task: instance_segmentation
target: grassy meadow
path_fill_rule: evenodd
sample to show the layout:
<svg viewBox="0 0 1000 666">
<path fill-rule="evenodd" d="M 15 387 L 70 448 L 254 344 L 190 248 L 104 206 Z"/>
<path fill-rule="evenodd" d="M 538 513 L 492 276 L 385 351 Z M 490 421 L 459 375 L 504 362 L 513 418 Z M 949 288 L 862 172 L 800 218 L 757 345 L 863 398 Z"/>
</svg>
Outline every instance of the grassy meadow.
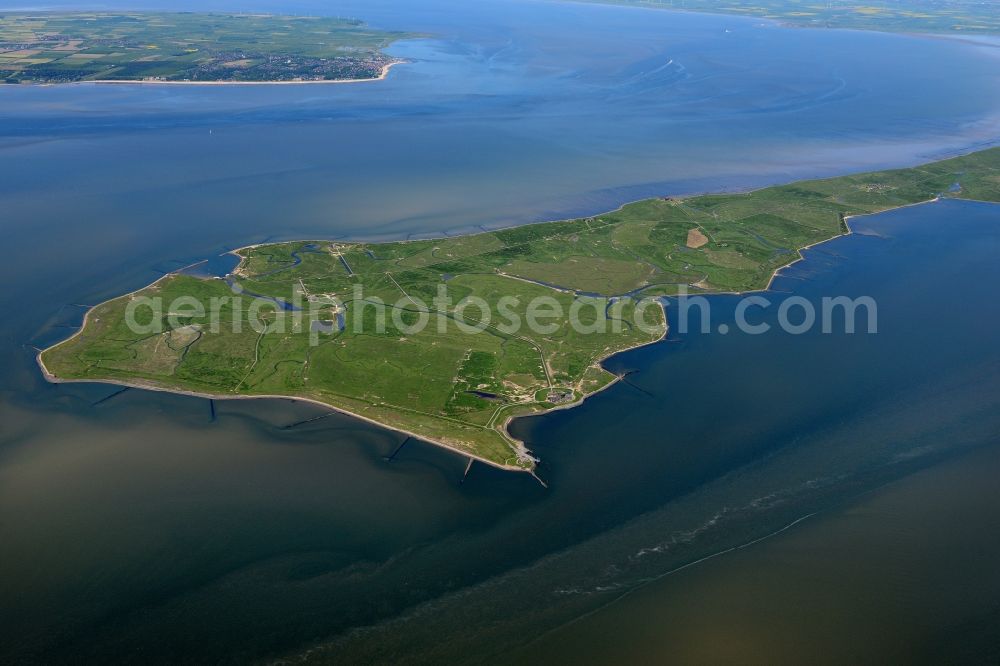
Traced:
<svg viewBox="0 0 1000 666">
<path fill-rule="evenodd" d="M 847 232 L 845 218 L 929 200 L 937 196 L 1000 201 L 1000 148 L 916 167 L 794 183 L 743 193 L 643 200 L 593 217 L 529 225 L 461 237 L 386 243 L 299 241 L 248 247 L 238 251 L 243 261 L 228 281 L 173 274 L 136 293 L 96 306 L 78 335 L 43 352 L 40 358 L 55 380 L 101 380 L 227 397 L 277 395 L 312 399 L 503 467 L 532 468 L 533 458 L 505 432 L 507 419 L 574 403 L 615 381 L 600 363 L 613 353 L 660 339 L 667 325 L 659 303 L 642 297 L 677 294 L 682 288 L 703 293 L 765 289 L 776 270 L 800 258 L 799 249 Z M 148 298 L 172 304 L 164 309 L 135 308 L 133 325 L 128 324 L 129 306 Z M 525 326 L 540 298 L 550 305 L 534 315 L 540 326 Z M 311 320 L 295 327 L 305 313 L 328 329 L 318 332 Z"/>
</svg>

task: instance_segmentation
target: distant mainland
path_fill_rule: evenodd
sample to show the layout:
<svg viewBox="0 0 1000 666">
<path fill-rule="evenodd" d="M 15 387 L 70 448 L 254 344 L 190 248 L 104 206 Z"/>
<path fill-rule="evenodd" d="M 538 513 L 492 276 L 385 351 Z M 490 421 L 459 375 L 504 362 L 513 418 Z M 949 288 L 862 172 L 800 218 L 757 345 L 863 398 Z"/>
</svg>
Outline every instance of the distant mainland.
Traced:
<svg viewBox="0 0 1000 666">
<path fill-rule="evenodd" d="M 192 84 L 333 83 L 381 80 L 398 61 L 381 50 L 398 39 L 417 36 L 409 33 L 374 30 L 360 21 L 335 18 L 248 14 L 154 12 L 0 12 L 0 80 L 9 83 L 153 83 Z"/>
</svg>

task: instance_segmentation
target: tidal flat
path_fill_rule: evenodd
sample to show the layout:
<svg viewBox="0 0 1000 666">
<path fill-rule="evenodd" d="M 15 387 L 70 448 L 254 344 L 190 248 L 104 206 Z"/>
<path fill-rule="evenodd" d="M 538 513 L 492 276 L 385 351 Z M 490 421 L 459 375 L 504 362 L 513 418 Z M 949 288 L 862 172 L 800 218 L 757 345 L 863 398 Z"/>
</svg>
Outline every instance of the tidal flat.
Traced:
<svg viewBox="0 0 1000 666">
<path fill-rule="evenodd" d="M 761 20 L 549 2 L 344 2 L 342 11 L 382 30 L 416 30 L 435 37 L 394 44 L 389 55 L 410 60 L 378 83 L 353 86 L 6 86 L 0 90 L 0 225 L 5 237 L 0 348 L 0 524 L 0 621 L 6 629 L 0 649 L 4 661 L 108 662 L 136 653 L 150 663 L 296 658 L 494 658 L 677 566 L 766 535 L 813 511 L 842 506 L 854 493 L 947 459 L 950 446 L 989 445 L 997 430 L 996 212 L 990 205 L 947 201 L 851 220 L 857 233 L 811 250 L 773 286 L 806 297 L 835 293 L 878 297 L 880 334 L 873 336 L 696 335 L 625 353 L 608 366 L 629 378 L 576 408 L 518 422 L 514 433 L 540 455 L 548 490 L 529 477 L 475 466 L 462 484 L 465 461 L 446 451 L 409 442 L 383 429 L 286 400 L 219 401 L 88 384 L 49 385 L 37 371 L 36 352 L 68 336 L 90 306 L 149 284 L 161 274 L 251 244 L 320 237 L 345 241 L 417 239 L 597 214 L 636 199 L 737 189 L 914 165 L 985 147 L 995 140 L 1000 97 L 995 48 L 949 40 L 845 31 L 794 30 Z M 729 323 L 735 297 L 713 296 L 714 324 Z M 957 566 L 948 585 L 975 591 L 979 583 Z M 300 0 L 280 6 L 287 11 L 318 11 L 319 4 Z M 204 4 L 179 2 L 165 9 L 200 9 Z M 907 598 L 905 584 L 885 595 Z"/>
</svg>

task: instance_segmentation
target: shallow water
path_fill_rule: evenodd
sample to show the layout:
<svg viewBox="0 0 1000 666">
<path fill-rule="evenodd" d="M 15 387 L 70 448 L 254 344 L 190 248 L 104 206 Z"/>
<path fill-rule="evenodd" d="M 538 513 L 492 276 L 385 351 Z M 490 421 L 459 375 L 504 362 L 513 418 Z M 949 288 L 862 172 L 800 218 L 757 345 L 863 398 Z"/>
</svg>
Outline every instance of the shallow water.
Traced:
<svg viewBox="0 0 1000 666">
<path fill-rule="evenodd" d="M 521 421 L 517 430 L 543 456 L 542 472 L 552 491 L 517 519 L 480 536 L 506 557 L 537 545 L 569 539 L 536 561 L 418 608 L 400 619 L 332 640 L 309 655 L 319 660 L 334 657 L 397 659 L 406 654 L 463 660 L 471 652 L 502 664 L 530 637 L 599 607 L 680 567 L 780 531 L 809 515 L 835 508 L 868 489 L 977 447 L 996 445 L 1000 419 L 1000 353 L 989 343 L 1000 309 L 988 296 L 999 275 L 994 259 L 1000 246 L 1000 206 L 962 202 L 942 202 L 854 220 L 856 234 L 808 251 L 806 259 L 776 279 L 773 305 L 757 321 L 775 326 L 780 299 L 801 295 L 817 305 L 824 295 L 871 296 L 878 302 L 878 334 L 857 334 L 673 335 L 666 342 L 619 355 L 609 363 L 615 370 L 638 369 L 629 381 L 588 400 L 583 408 Z M 712 327 L 732 323 L 736 297 L 712 297 Z M 975 542 L 979 524 L 971 520 L 965 539 Z M 978 581 L 957 575 L 958 583 L 975 590 Z M 954 291 L 954 273 L 960 271 L 965 289 Z M 441 547 L 458 554 L 455 540 Z M 887 627 L 883 641 L 897 640 Z"/>
<path fill-rule="evenodd" d="M 517 662 L 527 664 L 563 660 L 581 664 L 632 663 L 794 664 L 893 663 L 996 663 L 999 652 L 996 601 L 1000 587 L 994 556 L 1000 546 L 996 532 L 1000 495 L 996 480 L 1000 467 L 1000 447 L 993 446 L 916 474 L 858 499 L 845 509 L 813 516 L 778 536 L 667 577 L 578 622 L 566 626 L 516 653 Z M 955 567 L 956 552 L 963 552 L 962 567 Z"/>
<path fill-rule="evenodd" d="M 995 323 L 996 208 L 948 201 L 855 223 L 887 237 L 857 235 L 814 250 L 778 286 L 814 297 L 826 293 L 878 295 L 881 332 L 876 336 L 693 336 L 621 355 L 610 365 L 640 371 L 579 408 L 515 424 L 541 458 L 548 491 L 529 478 L 476 466 L 462 485 L 463 459 L 411 441 L 387 464 L 402 438 L 357 421 L 283 401 L 216 402 L 95 385 L 46 385 L 34 365 L 32 349 L 66 336 L 89 305 L 233 247 L 272 238 L 401 238 L 595 212 L 641 196 L 740 186 L 923 160 L 990 141 L 999 105 L 994 50 L 943 40 L 844 32 L 795 31 L 752 21 L 569 3 L 346 3 L 344 11 L 387 27 L 431 31 L 436 38 L 397 44 L 393 51 L 412 60 L 379 84 L 262 88 L 98 87 L 0 88 L 0 224 L 6 240 L 0 337 L 0 517 L 5 541 L 0 553 L 0 656 L 45 659 L 234 659 L 287 654 L 318 645 L 315 657 L 486 655 L 559 623 L 680 562 L 766 533 L 883 479 L 925 465 L 996 432 L 997 356 L 988 332 Z M 714 311 L 723 322 L 734 303 L 721 296 Z"/>
</svg>

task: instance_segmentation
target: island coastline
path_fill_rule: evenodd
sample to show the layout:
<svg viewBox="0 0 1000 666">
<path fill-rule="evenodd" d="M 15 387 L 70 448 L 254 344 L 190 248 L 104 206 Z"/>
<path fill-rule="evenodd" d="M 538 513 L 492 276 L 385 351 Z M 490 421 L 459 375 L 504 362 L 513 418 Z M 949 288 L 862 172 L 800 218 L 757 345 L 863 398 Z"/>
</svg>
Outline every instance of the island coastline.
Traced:
<svg viewBox="0 0 1000 666">
<path fill-rule="evenodd" d="M 135 295 L 192 266 L 203 263 L 200 261 L 161 276 L 146 286 L 101 302 L 88 308 L 78 329 L 65 339 L 38 351 L 36 361 L 45 380 L 52 384 L 90 383 L 103 384 L 216 400 L 279 399 L 315 404 L 388 430 L 409 436 L 443 449 L 505 471 L 525 472 L 534 475 L 535 465 L 538 461 L 526 447 L 526 442 L 512 435 L 508 427 L 514 420 L 579 406 L 592 396 L 596 395 L 621 381 L 623 377 L 618 375 L 602 387 L 570 403 L 555 406 L 537 414 L 507 416 L 499 432 L 508 440 L 518 457 L 523 456 L 531 460 L 533 464 L 529 467 L 499 463 L 445 442 L 379 421 L 318 399 L 299 396 L 275 394 L 225 394 L 202 392 L 163 386 L 150 382 L 131 381 L 112 379 L 82 379 L 58 377 L 47 368 L 42 357 L 45 352 L 70 342 L 84 331 L 92 312 L 111 301 Z M 620 353 L 662 342 L 670 329 L 662 299 L 657 299 L 665 321 L 663 333 L 658 339 L 616 351 L 608 356 L 598 360 L 598 365 Z M 263 244 L 254 244 L 230 250 L 228 254 L 238 254 L 240 250 L 259 246 Z"/>
<path fill-rule="evenodd" d="M 62 378 L 51 372 L 42 359 L 43 354 L 72 340 L 83 332 L 93 311 L 111 301 L 128 297 L 157 285 L 161 281 L 181 273 L 186 267 L 159 277 L 148 285 L 127 294 L 120 295 L 89 308 L 79 329 L 65 339 L 38 352 L 37 361 L 45 379 L 52 383 L 101 383 L 215 399 L 276 398 L 313 403 L 389 430 L 401 433 L 500 469 L 533 473 L 538 459 L 532 456 L 525 442 L 510 434 L 510 425 L 514 420 L 578 406 L 588 398 L 621 381 L 622 376 L 611 373 L 603 365 L 608 359 L 621 353 L 663 341 L 670 330 L 664 300 L 667 296 L 655 297 L 663 316 L 663 329 L 658 338 L 619 348 L 595 360 L 592 365 L 613 376 L 606 383 L 588 392 L 581 390 L 581 395 L 571 402 L 540 407 L 535 413 L 508 414 L 498 428 L 495 420 L 503 408 L 518 408 L 518 402 L 502 406 L 486 425 L 477 427 L 498 432 L 514 451 L 515 459 L 527 464 L 513 465 L 486 458 L 459 446 L 372 418 L 312 397 L 280 394 L 234 394 L 205 392 L 164 386 L 151 381 L 96 378 Z M 804 260 L 803 251 L 854 233 L 850 223 L 851 218 L 930 203 L 940 200 L 945 195 L 940 194 L 926 199 L 887 207 L 875 211 L 841 215 L 840 232 L 795 249 L 796 256 L 792 261 L 772 269 L 765 287 L 739 291 L 701 290 L 700 295 L 737 295 L 770 291 L 774 281 L 784 269 Z M 245 246 L 226 252 L 240 257 L 240 262 L 228 275 L 236 275 L 248 260 L 248 250 L 280 243 L 258 243 Z M 496 230 L 467 234 L 459 237 L 471 237 L 495 232 Z M 634 292 L 639 295 L 642 291 L 661 285 L 648 285 Z M 533 226 L 529 224 L 509 227 L 515 229 Z M 563 288 L 551 285 L 545 285 L 557 291 Z M 404 410 L 408 409 L 396 404 L 397 409 Z M 957 194 L 952 198 L 965 199 Z M 630 204 L 624 204 L 617 211 Z"/>
</svg>

